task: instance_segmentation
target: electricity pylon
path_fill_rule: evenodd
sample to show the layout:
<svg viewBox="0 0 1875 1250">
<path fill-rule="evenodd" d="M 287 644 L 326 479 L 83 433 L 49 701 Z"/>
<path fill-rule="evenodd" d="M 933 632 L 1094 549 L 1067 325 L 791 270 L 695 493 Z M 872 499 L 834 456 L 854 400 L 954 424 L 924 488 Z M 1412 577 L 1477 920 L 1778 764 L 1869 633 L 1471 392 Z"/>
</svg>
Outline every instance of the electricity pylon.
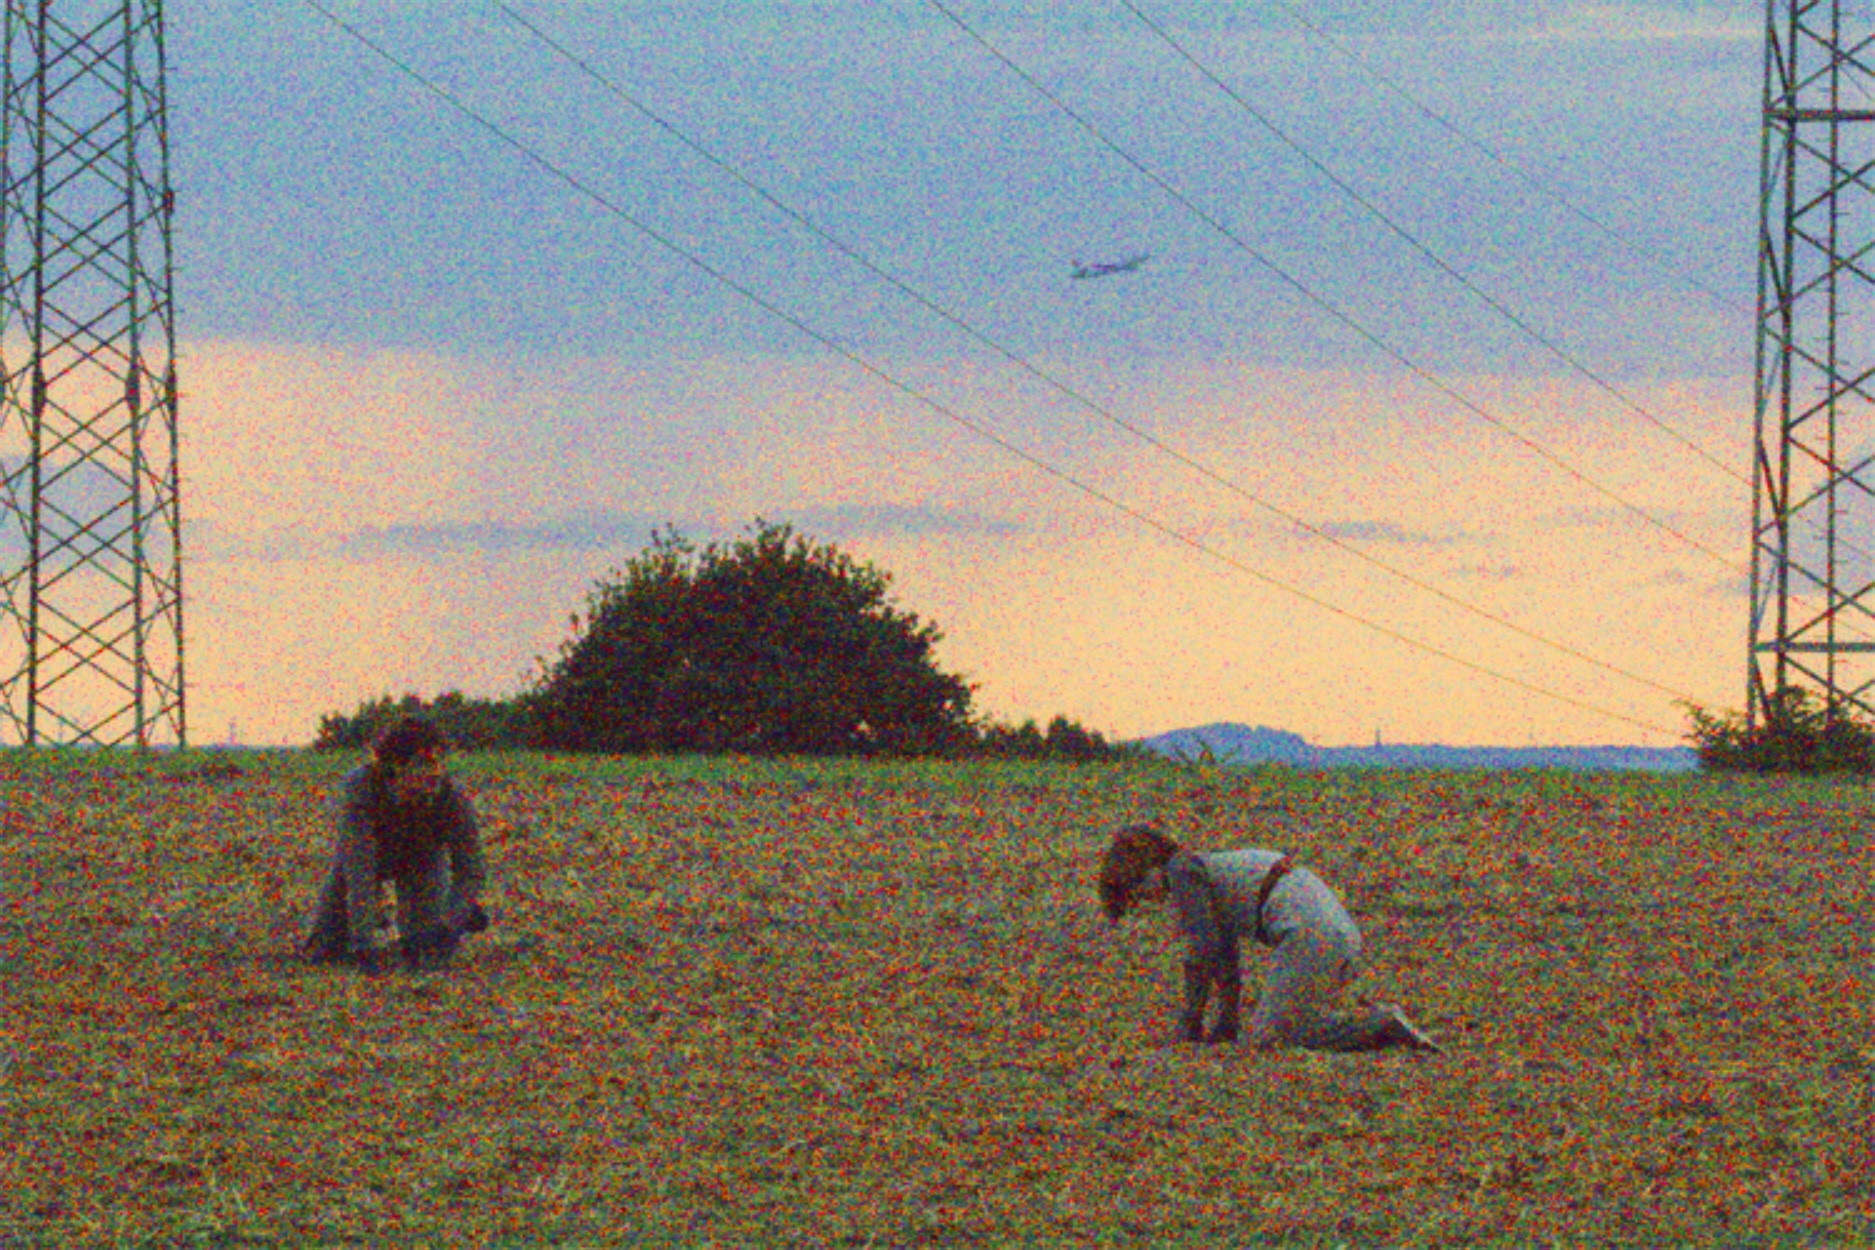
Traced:
<svg viewBox="0 0 1875 1250">
<path fill-rule="evenodd" d="M 186 745 L 180 492 L 164 24 L 161 0 L 6 0 L 4 98 L 0 103 L 0 460 L 0 738 L 13 744 Z"/>
<path fill-rule="evenodd" d="M 1875 71 L 1875 36 L 1866 7 L 1839 0 L 1767 0 L 1761 184 L 1754 494 L 1748 716 L 1754 725 L 1786 691 L 1808 691 L 1834 713 L 1867 713 L 1875 701 L 1875 458 Z"/>
</svg>

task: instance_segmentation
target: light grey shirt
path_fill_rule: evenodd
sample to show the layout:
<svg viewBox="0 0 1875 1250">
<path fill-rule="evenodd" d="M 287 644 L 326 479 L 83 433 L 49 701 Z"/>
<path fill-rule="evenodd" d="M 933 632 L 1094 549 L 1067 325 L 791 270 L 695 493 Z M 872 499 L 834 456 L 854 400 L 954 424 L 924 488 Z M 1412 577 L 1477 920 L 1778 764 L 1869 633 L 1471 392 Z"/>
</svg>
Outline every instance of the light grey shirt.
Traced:
<svg viewBox="0 0 1875 1250">
<path fill-rule="evenodd" d="M 1180 889 L 1207 888 L 1212 902 L 1209 925 L 1191 909 L 1179 907 L 1179 926 L 1192 958 L 1211 958 L 1258 933 L 1257 902 L 1264 878 L 1285 853 L 1260 847 L 1218 852 L 1181 852 L 1167 865 L 1168 884 L 1176 897 Z M 1263 908 L 1263 931 L 1272 945 L 1280 945 L 1290 935 L 1304 930 L 1320 936 L 1349 961 L 1357 959 L 1363 944 L 1361 932 L 1331 888 L 1308 868 L 1293 866 L 1271 891 Z"/>
</svg>

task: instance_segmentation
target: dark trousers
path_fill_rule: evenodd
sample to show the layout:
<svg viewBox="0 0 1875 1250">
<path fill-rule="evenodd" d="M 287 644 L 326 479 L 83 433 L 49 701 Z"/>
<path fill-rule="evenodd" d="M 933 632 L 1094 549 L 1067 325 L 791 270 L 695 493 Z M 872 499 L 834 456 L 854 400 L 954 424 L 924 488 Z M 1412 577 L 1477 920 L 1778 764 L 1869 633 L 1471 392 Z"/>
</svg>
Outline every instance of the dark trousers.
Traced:
<svg viewBox="0 0 1875 1250">
<path fill-rule="evenodd" d="M 377 881 L 372 898 L 362 901 L 367 913 L 368 934 L 375 934 L 383 908 L 382 887 L 387 880 L 397 892 L 397 931 L 401 939 L 447 926 L 463 911 L 465 903 L 448 870 L 444 854 L 440 850 L 426 861 Z M 342 864 L 335 866 L 320 892 L 313 924 L 305 945 L 310 953 L 339 956 L 350 950 L 351 912 L 347 877 Z"/>
</svg>

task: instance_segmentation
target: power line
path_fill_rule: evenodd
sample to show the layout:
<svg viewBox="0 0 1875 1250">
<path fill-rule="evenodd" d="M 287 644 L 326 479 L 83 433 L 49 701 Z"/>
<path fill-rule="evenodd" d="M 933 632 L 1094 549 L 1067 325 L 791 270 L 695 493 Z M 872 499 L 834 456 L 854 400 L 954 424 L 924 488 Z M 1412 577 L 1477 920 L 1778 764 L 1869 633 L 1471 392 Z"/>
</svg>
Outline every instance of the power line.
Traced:
<svg viewBox="0 0 1875 1250">
<path fill-rule="evenodd" d="M 754 195 L 917 304 L 1077 404 L 1119 428 L 1190 471 L 1335 548 L 1427 594 L 1526 639 L 1614 675 L 1682 701 L 1690 700 L 1683 692 L 1599 658 L 1565 642 L 1551 638 L 1453 594 L 1419 576 L 1339 538 L 1303 518 L 1271 502 L 1179 450 L 1077 390 L 928 297 L 724 159 L 571 50 L 503 0 L 494 0 L 496 8 L 562 59 Z"/>
<path fill-rule="evenodd" d="M 1656 260 L 1621 232 L 1500 152 L 1432 107 L 1315 24 L 1300 9 L 1281 0 L 1267 0 L 1315 38 L 1348 61 L 1390 93 L 1407 102 L 1416 112 L 1519 180 L 1536 193 L 1554 203 L 1623 250 L 1641 259 Z M 1748 303 L 1722 293 L 1683 270 L 1668 269 L 1679 281 L 1729 311 L 1752 312 Z"/>
<path fill-rule="evenodd" d="M 1279 141 L 1408 247 L 1512 326 L 1627 409 L 1707 463 L 1748 487 L 1751 479 L 1712 454 L 1637 402 L 1468 276 L 1404 226 L 1400 224 L 1250 102 L 1131 0 L 1116 0 L 1147 29 L 1275 139 Z"/>
<path fill-rule="evenodd" d="M 1105 133 L 1100 127 L 1041 83 L 940 0 L 926 1 L 1051 105 L 1165 194 L 1314 306 L 1425 383 L 1562 472 L 1606 498 L 1628 512 L 1735 573 L 1744 573 L 1746 568 L 1658 518 L 1513 427 L 1430 371 L 1293 275 L 1194 202 L 1168 180 Z"/>
<path fill-rule="evenodd" d="M 1357 614 L 1274 577 L 1168 525 L 1046 461 L 928 395 L 716 267 L 636 215 L 591 184 L 540 153 L 317 0 L 306 0 L 308 7 L 401 74 L 537 168 L 635 229 L 658 245 L 771 316 L 948 421 L 994 445 L 1058 481 L 1166 537 L 1271 588 L 1419 652 L 1537 696 L 1651 732 L 1673 734 L 1673 730 L 1548 689 L 1421 640 Z"/>
<path fill-rule="evenodd" d="M 1719 554 L 1588 475 L 1466 397 L 1285 270 L 1183 194 L 1165 178 L 1121 146 L 1084 115 L 1048 89 L 940 0 L 927 2 L 1065 116 L 1132 167 L 1165 194 L 1322 311 L 1443 394 L 1564 473 L 1606 497 L 1624 509 L 1737 574 L 1747 573 L 1746 566 Z M 1305 151 L 1303 156 L 1365 206 L 1366 202 Z M 1414 245 L 1470 288 L 1469 282 L 1415 241 Z M 1715 464 L 1719 463 L 1656 419 L 1656 424 Z M 1608 388 L 1637 412 L 1650 416 L 1618 393 Z M 1849 544 L 1841 544 L 1861 555 L 1875 554 Z M 1517 324 L 1522 325 L 1508 310 L 1490 301 Z M 1870 636 L 1845 625 L 1860 637 Z M 1737 480 L 1747 481 L 1728 470 Z"/>
<path fill-rule="evenodd" d="M 1502 301 L 1488 293 L 1376 205 L 1234 89 L 1131 0 L 1117 0 L 1150 31 L 1264 129 L 1422 257 L 1535 342 L 1638 417 L 1735 482 L 1751 490 L 1753 479 L 1706 449 L 1594 371 L 1572 353 L 1535 328 Z M 1496 155 L 1480 141 L 1470 137 L 1399 89 L 1394 88 L 1429 116 L 1462 137 L 1506 169 L 1529 181 L 1531 176 Z M 1610 237 L 1631 248 L 1614 230 L 1559 196 L 1549 196 Z M 1365 70 L 1369 68 L 1298 15 L 1297 21 Z M 1829 539 L 1855 554 L 1875 558 L 1875 553 L 1838 537 Z M 1736 305 L 1683 275 L 1683 279 L 1730 308 Z M 1819 521 L 1806 516 L 1818 537 L 1828 537 Z M 1393 87 L 1376 73 L 1376 78 Z"/>
<path fill-rule="evenodd" d="M 1131 0 L 1118 0 L 1142 25 L 1264 129 L 1409 247 L 1497 314 L 1637 416 L 1740 485 L 1753 489 L 1753 479 L 1711 453 L 1591 369 L 1573 354 L 1535 328 L 1502 301 L 1491 295 L 1386 213 L 1233 88 Z M 1534 184 L 1534 178 L 1424 105 L 1336 43 L 1292 8 L 1280 6 L 1309 31 L 1434 120 L 1509 171 Z M 1854 554 L 1875 559 L 1875 553 L 1826 530 L 1822 522 L 1805 513 L 1815 535 Z M 1546 195 L 1615 241 L 1633 249 L 1615 230 L 1560 196 Z M 1682 279 L 1729 308 L 1736 305 L 1682 274 Z M 1871 636 L 1847 622 L 1843 627 L 1865 639 Z"/>
</svg>

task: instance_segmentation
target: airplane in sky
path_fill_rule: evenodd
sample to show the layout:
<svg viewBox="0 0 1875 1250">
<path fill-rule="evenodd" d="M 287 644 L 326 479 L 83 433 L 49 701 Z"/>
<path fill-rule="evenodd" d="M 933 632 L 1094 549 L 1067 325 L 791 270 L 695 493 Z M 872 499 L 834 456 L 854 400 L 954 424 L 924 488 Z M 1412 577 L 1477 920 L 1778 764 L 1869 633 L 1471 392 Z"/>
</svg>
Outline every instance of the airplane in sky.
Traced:
<svg viewBox="0 0 1875 1250">
<path fill-rule="evenodd" d="M 1072 262 L 1073 267 L 1071 278 L 1077 280 L 1099 278 L 1138 270 L 1150 257 L 1151 253 L 1140 253 L 1119 261 L 1084 264 L 1078 260 Z"/>
</svg>

